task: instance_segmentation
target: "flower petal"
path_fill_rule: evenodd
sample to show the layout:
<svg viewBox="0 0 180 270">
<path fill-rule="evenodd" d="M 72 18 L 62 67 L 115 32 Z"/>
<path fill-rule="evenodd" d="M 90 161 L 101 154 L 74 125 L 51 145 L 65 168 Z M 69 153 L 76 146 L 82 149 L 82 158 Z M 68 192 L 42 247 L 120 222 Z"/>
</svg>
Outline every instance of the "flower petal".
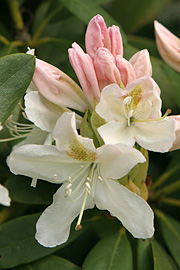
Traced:
<svg viewBox="0 0 180 270">
<path fill-rule="evenodd" d="M 84 52 L 78 44 L 74 43 L 73 43 L 71 48 L 68 51 L 71 64 L 78 78 L 83 90 L 84 94 L 89 102 L 93 108 L 95 99 L 99 102 L 100 96 L 100 90 L 99 88 L 97 79 L 93 64 L 91 57 L 87 54 L 84 53 Z"/>
<path fill-rule="evenodd" d="M 171 151 L 180 149 L 180 115 L 173 115 L 169 117 L 172 118 L 170 117 L 174 118 L 175 122 L 175 128 L 176 138 L 173 144 L 173 147 L 169 150 Z"/>
<path fill-rule="evenodd" d="M 37 145 L 25 145 L 15 149 L 10 155 L 8 159 L 8 165 L 10 169 L 14 174 L 18 174 L 25 175 L 30 177 L 39 179 L 46 180 L 53 183 L 59 183 L 64 181 L 68 179 L 63 180 L 64 178 L 68 178 L 70 176 L 76 171 L 81 169 L 80 167 L 82 163 L 72 159 L 64 152 L 59 152 L 55 146 Z"/>
<path fill-rule="evenodd" d="M 161 56 L 168 65 L 177 71 L 180 72 L 180 39 L 172 33 L 165 27 L 163 25 L 156 21 L 154 21 L 155 34 L 156 38 L 156 42 L 159 52 Z"/>
<path fill-rule="evenodd" d="M 100 172 L 103 178 L 109 178 L 118 179 L 124 176 L 129 173 L 130 170 L 138 163 L 144 163 L 146 160 L 139 150 L 134 149 L 136 148 L 129 147 L 125 145 L 119 144 L 117 144 L 113 145 L 109 144 L 108 145 L 104 145 L 101 147 L 97 149 L 98 159 L 100 163 Z"/>
<path fill-rule="evenodd" d="M 135 237 L 144 239 L 149 238 L 153 236 L 154 230 L 153 222 L 154 216 L 152 211 L 146 201 L 117 182 L 113 180 L 105 180 L 102 182 L 98 181 L 96 187 L 95 200 L 96 206 L 100 209 L 104 210 L 107 209 L 111 214 L 119 219 L 127 230 Z"/>
<path fill-rule="evenodd" d="M 70 198 L 65 198 L 65 192 L 67 184 L 63 184 L 58 190 L 54 196 L 53 202 L 43 213 L 40 217 L 37 223 L 36 227 L 37 231 L 35 237 L 40 244 L 47 247 L 54 247 L 63 243 L 66 242 L 69 236 L 71 223 L 77 217 L 80 212 L 84 196 L 80 196 L 80 198 L 74 201 L 69 199 Z M 94 203 L 91 197 L 89 195 L 86 202 L 85 209 L 92 208 L 94 207 Z"/>
<path fill-rule="evenodd" d="M 122 117 L 121 120 L 117 121 L 111 121 L 102 126 L 98 128 L 98 131 L 103 140 L 104 140 L 105 144 L 117 144 L 119 143 L 124 144 L 129 146 L 133 146 L 135 142 L 131 127 L 130 128 L 127 124 L 127 119 L 126 119 Z"/>
<path fill-rule="evenodd" d="M 89 138 L 83 137 L 79 135 L 78 134 L 76 128 L 75 117 L 75 113 L 64 113 L 61 118 L 57 121 L 57 123 L 53 132 L 53 136 L 56 141 L 56 144 L 57 148 L 61 151 L 66 151 L 66 153 L 74 159 L 76 160 L 76 159 L 80 161 L 90 162 L 94 161 L 92 157 L 96 158 L 96 150 L 93 143 L 93 140 Z"/>
<path fill-rule="evenodd" d="M 9 193 L 8 189 L 0 184 L 0 204 L 3 204 L 5 206 L 9 206 L 11 201 L 10 196 L 9 198 Z"/>
<path fill-rule="evenodd" d="M 36 65 L 35 72 L 33 78 L 33 82 L 36 87 L 41 94 L 43 96 L 50 101 L 55 104 L 75 109 L 84 112 L 87 106 L 87 104 L 85 98 L 81 89 L 72 79 L 60 70 L 57 68 L 47 63 L 36 58 Z"/>
<path fill-rule="evenodd" d="M 143 49 L 145 50 L 142 50 L 133 55 L 129 61 L 132 66 L 133 66 L 136 76 L 136 78 L 138 78 L 142 77 L 146 75 L 152 76 L 152 68 L 150 59 L 148 50 L 147 49 Z"/>
<path fill-rule="evenodd" d="M 175 139 L 175 126 L 174 119 L 169 117 L 167 117 L 164 119 L 159 121 L 145 122 L 134 122 L 132 125 L 134 136 L 138 144 L 142 146 L 144 148 L 151 151 L 160 152 L 167 152 L 172 146 Z"/>
<path fill-rule="evenodd" d="M 121 105 L 123 101 L 122 95 L 124 90 L 123 90 L 116 84 L 112 84 L 107 86 L 102 90 L 101 97 L 99 104 L 96 107 L 96 112 L 104 119 L 108 122 L 108 121 L 115 120 L 119 120 L 119 116 L 121 113 Z"/>
<path fill-rule="evenodd" d="M 115 83 L 120 84 L 120 74 L 115 64 L 115 60 L 114 57 L 108 49 L 102 47 L 97 50 L 97 51 L 94 58 L 94 66 L 96 73 L 100 89 L 101 90 L 106 86 L 110 84 Z"/>
<path fill-rule="evenodd" d="M 43 97 L 37 92 L 39 91 L 32 91 L 25 95 L 25 111 L 27 115 L 29 120 L 33 122 L 36 126 L 43 130 L 50 132 L 51 132 L 55 125 L 57 120 L 65 111 L 70 111 L 64 107 L 54 104 L 49 101 Z"/>
<path fill-rule="evenodd" d="M 99 47 L 104 47 L 110 50 L 111 50 L 111 42 L 108 31 L 107 27 L 103 18 L 103 17 L 98 14 L 99 15 L 94 16 L 89 23 L 86 31 L 85 42 L 87 54 L 88 53 L 93 60 L 94 58 L 94 56 Z"/>
</svg>

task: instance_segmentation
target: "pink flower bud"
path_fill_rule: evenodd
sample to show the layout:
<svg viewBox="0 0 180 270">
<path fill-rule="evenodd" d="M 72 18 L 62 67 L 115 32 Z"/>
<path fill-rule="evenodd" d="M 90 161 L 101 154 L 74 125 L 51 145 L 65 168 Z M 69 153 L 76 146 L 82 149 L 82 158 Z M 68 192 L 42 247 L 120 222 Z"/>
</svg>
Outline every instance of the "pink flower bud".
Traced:
<svg viewBox="0 0 180 270">
<path fill-rule="evenodd" d="M 129 61 L 133 67 L 135 72 L 136 77 L 137 79 L 139 78 L 147 75 L 152 76 L 152 67 L 150 59 L 148 50 L 147 49 L 143 49 L 145 50 L 142 50 L 133 55 Z"/>
<path fill-rule="evenodd" d="M 163 26 L 163 25 L 156 21 L 154 21 L 155 33 L 156 38 L 156 42 L 159 52 L 161 56 L 167 64 L 177 71 L 180 72 L 180 39 L 169 31 L 168 29 Z"/>
<path fill-rule="evenodd" d="M 108 30 L 104 21 L 103 17 L 99 15 L 96 15 L 96 16 L 92 18 L 88 25 L 85 38 L 86 52 L 90 55 L 93 60 L 94 58 L 94 56 L 99 47 L 104 47 L 110 50 L 111 50 L 111 44 L 109 35 Z"/>
<path fill-rule="evenodd" d="M 52 65 L 49 64 L 36 58 L 36 64 L 35 71 L 32 82 L 33 82 L 35 86 L 41 94 L 43 96 L 50 101 L 55 104 L 72 108 L 76 109 L 83 112 L 86 109 L 87 105 L 85 98 L 81 89 L 72 79 L 60 70 Z"/>
<path fill-rule="evenodd" d="M 169 150 L 171 151 L 180 149 L 180 115 L 174 115 L 169 117 L 173 117 L 175 121 L 175 130 L 176 138 L 171 149 Z"/>
<path fill-rule="evenodd" d="M 98 102 L 100 98 L 100 92 L 98 84 L 96 75 L 91 57 L 87 54 L 84 53 L 84 52 L 78 44 L 74 43 L 73 42 L 72 47 L 72 48 L 68 50 L 69 54 L 69 58 L 72 66 L 76 74 L 83 89 L 85 95 L 87 99 L 90 103 L 93 108 L 94 106 L 95 98 Z"/>
<path fill-rule="evenodd" d="M 122 37 L 120 33 L 119 27 L 114 25 L 113 26 L 108 28 L 108 31 L 111 42 L 111 52 L 114 56 L 119 55 L 123 56 L 123 46 Z"/>
<path fill-rule="evenodd" d="M 131 82 L 132 81 L 136 79 L 135 73 L 133 68 L 131 64 L 124 58 L 122 56 L 118 55 L 117 57 L 116 55 L 116 65 L 120 73 L 121 79 L 124 86 L 125 86 Z"/>
<path fill-rule="evenodd" d="M 113 55 L 112 55 L 108 49 L 100 47 L 97 51 L 94 58 L 94 66 L 100 89 L 101 90 L 106 86 L 110 84 L 115 83 L 120 84 L 120 74 L 115 64 L 115 60 Z"/>
</svg>

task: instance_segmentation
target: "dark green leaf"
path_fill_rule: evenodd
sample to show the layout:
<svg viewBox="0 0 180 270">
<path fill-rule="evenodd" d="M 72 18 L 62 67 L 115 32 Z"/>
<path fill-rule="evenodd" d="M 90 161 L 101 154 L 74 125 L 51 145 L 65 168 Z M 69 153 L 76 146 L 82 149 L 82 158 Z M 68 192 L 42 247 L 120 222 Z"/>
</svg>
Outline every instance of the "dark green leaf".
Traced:
<svg viewBox="0 0 180 270">
<path fill-rule="evenodd" d="M 96 0 L 58 0 L 63 3 L 65 7 L 77 17 L 82 20 L 87 25 L 92 18 L 92 17 L 98 14 L 102 15 L 103 16 L 105 21 L 108 26 L 115 25 L 119 25 L 119 23 L 108 14 L 104 9 L 99 6 Z M 123 32 L 123 31 L 121 27 L 121 33 L 123 37 L 123 42 L 126 43 L 126 40 L 125 35 Z"/>
<path fill-rule="evenodd" d="M 144 269 L 148 270 L 152 270 L 153 268 L 153 263 L 152 252 L 150 242 L 149 240 L 145 240 L 139 239 L 141 240 L 137 240 L 137 251 L 136 249 L 137 255 L 137 270 L 144 270 Z"/>
<path fill-rule="evenodd" d="M 104 238 L 97 243 L 86 258 L 82 268 L 85 270 L 92 270 L 96 269 L 101 270 L 133 270 L 132 251 L 128 239 L 125 233 L 125 228 L 124 230 L 123 226 L 119 232 L 109 236 L 109 237 Z"/>
<path fill-rule="evenodd" d="M 52 255 L 47 257 L 32 263 L 27 265 L 23 265 L 15 268 L 14 270 L 80 270 L 80 267 L 79 267 L 75 265 L 69 261 L 60 257 L 54 256 Z"/>
<path fill-rule="evenodd" d="M 180 223 L 176 220 L 173 218 L 168 216 L 161 212 L 157 210 L 156 209 L 155 213 L 158 218 L 162 235 L 169 250 L 179 266 L 180 268 Z"/>
<path fill-rule="evenodd" d="M 126 32 L 130 33 L 134 32 L 147 23 L 152 21 L 160 11 L 168 5 L 168 3 L 172 2 L 172 0 L 149 0 L 143 1 L 145 0 L 141 0 L 131 1 L 133 0 L 119 1 L 117 0 L 108 6 L 108 12 L 114 16 L 120 23 L 123 27 Z"/>
<path fill-rule="evenodd" d="M 6 181 L 4 185 L 8 188 L 12 201 L 27 204 L 51 204 L 53 195 L 56 191 L 59 186 L 59 185 L 50 184 L 50 183 L 43 181 L 38 181 L 36 189 L 30 186 L 32 179 L 22 176 L 17 176 L 13 175 Z"/>
<path fill-rule="evenodd" d="M 4 269 L 14 267 L 22 264 L 26 264 L 32 262 L 36 260 L 44 257 L 64 247 L 81 235 L 88 229 L 88 225 L 86 224 L 83 225 L 83 229 L 79 231 L 74 230 L 75 225 L 72 224 L 72 231 L 70 235 L 69 239 L 65 244 L 58 246 L 54 248 L 46 248 L 40 245 L 35 239 L 35 228 L 38 217 L 39 219 L 39 214 L 32 214 L 34 215 L 25 216 L 15 219 L 4 224 L 0 226 L 0 257 L 1 255 L 0 264 L 0 269 Z"/>
<path fill-rule="evenodd" d="M 31 82 L 34 71 L 35 65 L 35 59 L 33 56 L 25 54 L 14 54 L 4 57 L 0 58 L 0 122 L 4 122 L 25 92 Z"/>
<path fill-rule="evenodd" d="M 177 268 L 170 257 L 157 241 L 154 240 L 152 241 L 151 242 L 153 254 L 154 266 L 154 270 L 177 270 Z"/>
</svg>

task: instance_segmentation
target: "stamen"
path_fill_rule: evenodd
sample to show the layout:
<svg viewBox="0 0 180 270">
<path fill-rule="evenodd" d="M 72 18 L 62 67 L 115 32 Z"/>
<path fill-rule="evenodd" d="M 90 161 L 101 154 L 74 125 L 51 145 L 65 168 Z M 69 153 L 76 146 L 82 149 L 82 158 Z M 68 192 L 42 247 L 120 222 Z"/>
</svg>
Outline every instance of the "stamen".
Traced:
<svg viewBox="0 0 180 270">
<path fill-rule="evenodd" d="M 100 182 L 103 182 L 103 178 L 100 176 L 98 176 L 98 180 L 100 180 Z"/>
<path fill-rule="evenodd" d="M 83 228 L 82 227 L 81 223 L 83 214 L 85 207 L 85 206 L 87 199 L 88 193 L 86 190 L 83 202 L 80 213 L 78 220 L 76 225 L 75 230 L 79 230 Z"/>
<path fill-rule="evenodd" d="M 156 119 L 139 119 L 131 118 L 131 121 L 134 122 L 149 122 L 156 121 L 160 121 L 167 117 L 171 112 L 171 109 L 167 109 L 166 113 L 161 117 Z"/>
<path fill-rule="evenodd" d="M 25 109 L 20 102 L 18 104 L 22 111 L 23 110 L 24 112 Z"/>
<path fill-rule="evenodd" d="M 91 192 L 91 187 L 89 183 L 90 182 L 86 182 L 85 184 L 86 186 L 86 190 L 88 193 L 89 195 Z"/>
<path fill-rule="evenodd" d="M 33 178 L 30 186 L 34 188 L 36 187 L 37 183 L 37 178 Z"/>
</svg>

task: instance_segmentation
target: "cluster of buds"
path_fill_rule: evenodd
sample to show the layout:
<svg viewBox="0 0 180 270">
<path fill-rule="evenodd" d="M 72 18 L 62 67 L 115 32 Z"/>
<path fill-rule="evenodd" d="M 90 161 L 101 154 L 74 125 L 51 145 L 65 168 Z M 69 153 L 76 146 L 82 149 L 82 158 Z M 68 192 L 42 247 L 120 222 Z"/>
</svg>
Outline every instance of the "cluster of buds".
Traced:
<svg viewBox="0 0 180 270">
<path fill-rule="evenodd" d="M 107 28 L 103 18 L 97 14 L 88 25 L 85 39 L 86 47 L 86 54 L 77 43 L 73 43 L 69 51 L 69 58 L 81 85 L 82 89 L 69 77 L 57 68 L 36 58 L 34 77 L 25 97 L 25 110 L 26 116 L 33 124 L 27 127 L 28 133 L 23 135 L 26 139 L 13 149 L 8 159 L 8 165 L 13 173 L 32 177 L 34 187 L 38 179 L 62 185 L 54 196 L 52 205 L 44 211 L 37 224 L 36 239 L 44 246 L 52 247 L 64 243 L 68 237 L 72 221 L 79 215 L 76 229 L 82 228 L 81 222 L 84 210 L 96 206 L 100 209 L 106 209 L 114 216 L 118 218 L 134 237 L 141 238 L 151 238 L 154 232 L 153 213 L 147 202 L 148 198 L 148 186 L 146 181 L 148 166 L 148 150 L 162 153 L 179 148 L 180 142 L 180 123 L 179 116 L 168 116 L 170 109 L 162 117 L 161 112 L 162 102 L 160 96 L 160 89 L 152 77 L 152 69 L 148 51 L 143 50 L 135 54 L 129 61 L 123 58 L 123 49 L 122 38 L 118 27 L 114 26 Z M 21 135 L 22 129 L 16 124 L 16 132 L 18 139 Z"/>
</svg>

